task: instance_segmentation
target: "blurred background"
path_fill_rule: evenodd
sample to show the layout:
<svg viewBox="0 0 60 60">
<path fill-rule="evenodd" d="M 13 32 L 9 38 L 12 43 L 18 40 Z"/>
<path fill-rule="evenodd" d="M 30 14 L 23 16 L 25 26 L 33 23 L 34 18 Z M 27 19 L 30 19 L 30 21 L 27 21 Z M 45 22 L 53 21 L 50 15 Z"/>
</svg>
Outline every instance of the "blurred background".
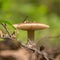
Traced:
<svg viewBox="0 0 60 60">
<path fill-rule="evenodd" d="M 60 42 L 60 0 L 0 0 L 0 20 L 6 20 L 12 23 L 12 24 L 21 23 L 23 22 L 26 17 L 27 16 L 28 16 L 27 20 L 33 22 L 38 22 L 46 24 L 47 24 L 51 27 L 48 29 L 47 29 L 35 31 L 35 41 L 36 41 L 38 45 L 43 45 L 43 44 L 47 46 L 53 46 L 54 47 L 59 46 Z M 20 39 L 24 42 L 26 42 L 27 36 L 27 32 L 26 31 L 18 30 L 16 37 L 17 35 L 17 39 Z M 9 26 L 8 27 L 9 31 L 12 32 L 15 30 Z M 5 33 L 5 30 L 4 29 L 0 27 L 0 29 L 2 29 Z"/>
</svg>

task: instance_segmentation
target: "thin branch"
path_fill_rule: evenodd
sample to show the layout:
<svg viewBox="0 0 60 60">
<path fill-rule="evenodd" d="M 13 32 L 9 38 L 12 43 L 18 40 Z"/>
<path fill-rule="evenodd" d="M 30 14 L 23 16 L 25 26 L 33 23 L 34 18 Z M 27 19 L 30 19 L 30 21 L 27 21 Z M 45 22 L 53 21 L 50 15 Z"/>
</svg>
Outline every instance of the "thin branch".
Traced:
<svg viewBox="0 0 60 60">
<path fill-rule="evenodd" d="M 37 50 L 36 44 L 33 40 L 33 42 L 29 39 L 28 38 L 28 43 L 26 47 L 32 50 L 33 50 L 41 55 L 47 60 L 49 60 L 48 56 L 46 55 L 48 55 L 44 50 L 43 52 L 38 49 Z M 32 46 L 29 46 L 30 45 Z"/>
<path fill-rule="evenodd" d="M 24 22 L 27 20 L 28 16 L 27 15 L 23 21 Z"/>
<path fill-rule="evenodd" d="M 9 36 L 10 38 L 11 36 L 6 26 L 6 24 L 2 23 L 1 24 L 5 29 Z"/>
</svg>

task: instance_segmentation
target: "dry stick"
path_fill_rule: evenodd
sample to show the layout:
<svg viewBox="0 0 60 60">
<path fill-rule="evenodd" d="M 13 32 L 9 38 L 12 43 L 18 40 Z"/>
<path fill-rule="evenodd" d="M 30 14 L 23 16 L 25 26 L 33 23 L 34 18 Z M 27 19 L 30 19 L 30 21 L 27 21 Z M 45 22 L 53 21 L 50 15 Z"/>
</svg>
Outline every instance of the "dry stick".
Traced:
<svg viewBox="0 0 60 60">
<path fill-rule="evenodd" d="M 31 42 L 29 43 L 33 46 L 32 47 L 28 46 L 25 46 L 28 48 L 35 51 L 36 52 L 43 56 L 45 56 L 43 57 L 47 60 L 49 60 L 48 56 L 46 54 L 48 53 L 44 52 L 44 53 L 40 51 L 35 47 L 34 48 L 35 44 L 29 39 L 28 38 L 28 42 Z"/>
<path fill-rule="evenodd" d="M 1 23 L 1 24 L 5 29 L 9 36 L 10 38 L 11 36 L 5 24 Z"/>
<path fill-rule="evenodd" d="M 47 60 L 49 60 L 49 59 L 46 55 L 45 53 L 47 52 L 45 52 L 43 53 L 36 48 L 32 48 L 26 47 L 33 50 L 36 50 L 34 51 L 38 53 L 43 56 L 45 56 L 43 57 Z"/>
<path fill-rule="evenodd" d="M 49 60 L 49 59 L 46 55 L 45 53 L 47 52 L 42 53 L 42 52 L 35 48 L 32 49 L 34 50 L 40 54 L 40 55 L 45 56 L 43 57 L 47 60 Z"/>
</svg>

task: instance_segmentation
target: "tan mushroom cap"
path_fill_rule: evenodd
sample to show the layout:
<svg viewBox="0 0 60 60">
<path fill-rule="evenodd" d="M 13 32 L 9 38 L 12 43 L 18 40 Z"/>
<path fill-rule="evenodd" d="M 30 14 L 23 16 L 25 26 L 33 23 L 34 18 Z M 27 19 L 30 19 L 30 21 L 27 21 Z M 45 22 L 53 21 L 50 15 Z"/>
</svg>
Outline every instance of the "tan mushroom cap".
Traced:
<svg viewBox="0 0 60 60">
<path fill-rule="evenodd" d="M 39 23 L 22 23 L 20 24 L 14 24 L 13 26 L 16 28 L 24 30 L 38 30 L 42 29 L 49 28 L 49 26 L 45 24 Z"/>
</svg>

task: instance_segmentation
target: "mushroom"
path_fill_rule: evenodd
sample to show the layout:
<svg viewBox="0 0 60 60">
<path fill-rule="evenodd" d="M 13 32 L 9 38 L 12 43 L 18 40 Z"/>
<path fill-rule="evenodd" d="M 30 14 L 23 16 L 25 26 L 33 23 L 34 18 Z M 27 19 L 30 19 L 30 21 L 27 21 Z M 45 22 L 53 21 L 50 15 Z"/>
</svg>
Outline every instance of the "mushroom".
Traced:
<svg viewBox="0 0 60 60">
<path fill-rule="evenodd" d="M 22 23 L 18 24 L 15 24 L 13 25 L 15 28 L 27 31 L 28 36 L 27 36 L 29 40 L 33 41 L 34 39 L 34 34 L 35 30 L 39 30 L 47 28 L 49 28 L 49 26 L 45 24 L 39 23 Z"/>
</svg>

